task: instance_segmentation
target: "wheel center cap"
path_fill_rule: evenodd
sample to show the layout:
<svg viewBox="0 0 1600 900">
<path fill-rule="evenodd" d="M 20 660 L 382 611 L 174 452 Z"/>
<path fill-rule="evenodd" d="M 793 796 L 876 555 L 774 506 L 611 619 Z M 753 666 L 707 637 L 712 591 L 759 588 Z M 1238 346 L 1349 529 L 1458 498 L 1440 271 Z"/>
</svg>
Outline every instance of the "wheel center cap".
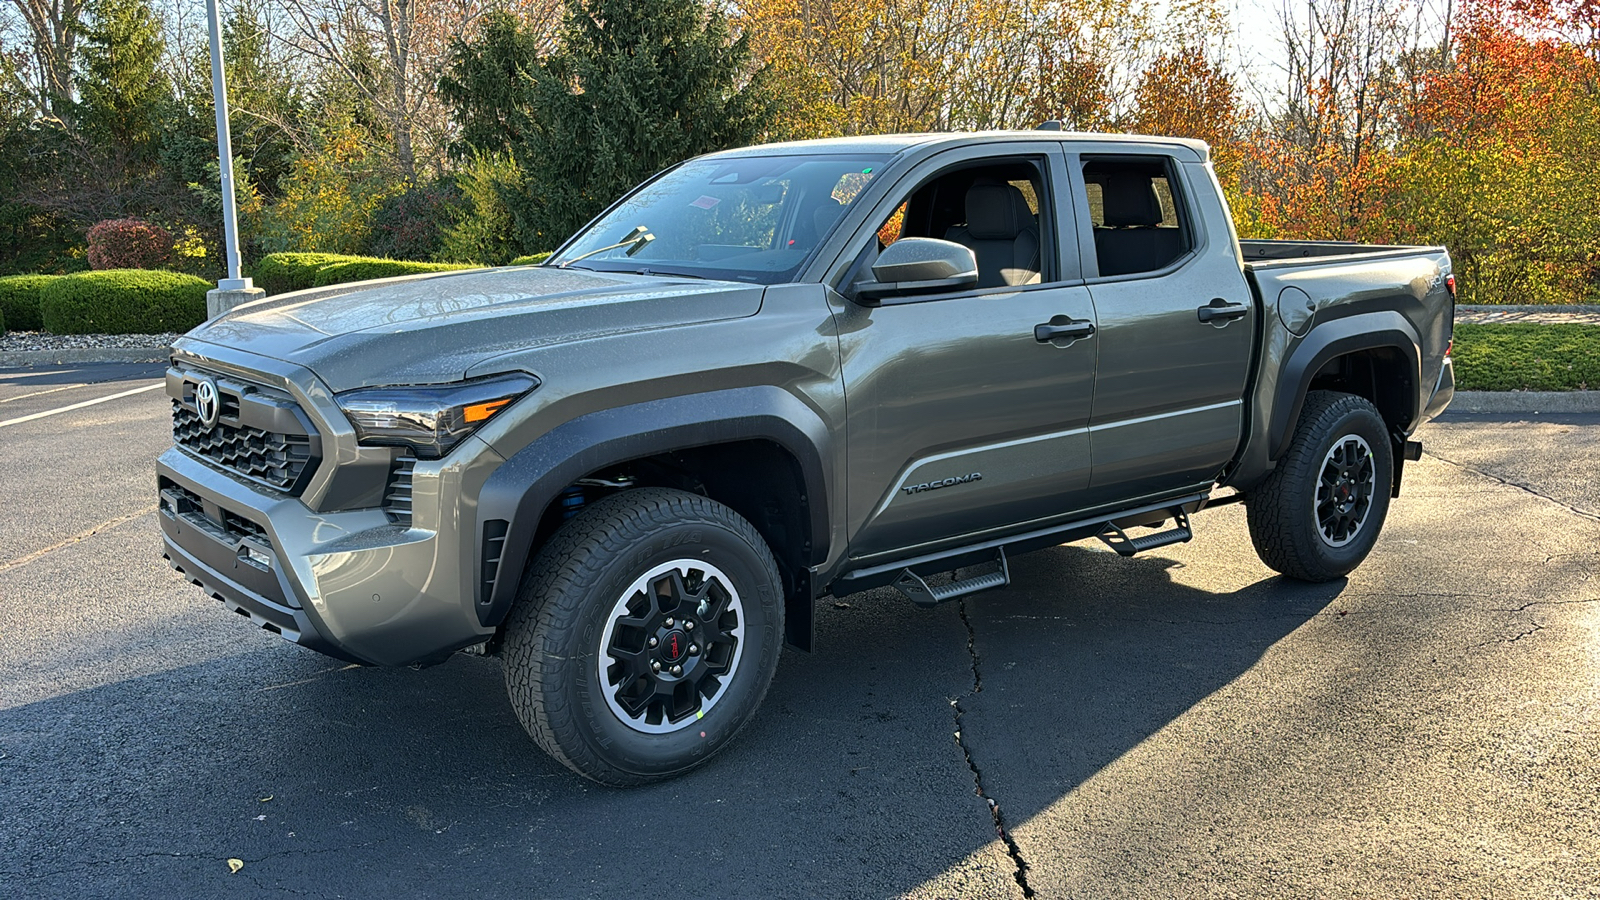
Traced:
<svg viewBox="0 0 1600 900">
<path fill-rule="evenodd" d="M 660 645 L 662 659 L 668 663 L 677 663 L 687 655 L 689 643 L 686 633 L 681 630 L 674 629 L 666 634 L 662 639 Z"/>
</svg>

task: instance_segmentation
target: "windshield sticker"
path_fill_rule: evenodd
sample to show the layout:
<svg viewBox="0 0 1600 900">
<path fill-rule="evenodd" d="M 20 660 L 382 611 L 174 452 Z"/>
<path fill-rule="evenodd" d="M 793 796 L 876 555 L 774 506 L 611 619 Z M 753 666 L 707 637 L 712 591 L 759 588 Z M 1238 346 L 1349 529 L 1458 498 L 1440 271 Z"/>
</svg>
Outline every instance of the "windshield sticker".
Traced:
<svg viewBox="0 0 1600 900">
<path fill-rule="evenodd" d="M 711 209 L 720 203 L 720 199 L 710 196 L 702 195 L 688 205 L 705 210 Z"/>
</svg>

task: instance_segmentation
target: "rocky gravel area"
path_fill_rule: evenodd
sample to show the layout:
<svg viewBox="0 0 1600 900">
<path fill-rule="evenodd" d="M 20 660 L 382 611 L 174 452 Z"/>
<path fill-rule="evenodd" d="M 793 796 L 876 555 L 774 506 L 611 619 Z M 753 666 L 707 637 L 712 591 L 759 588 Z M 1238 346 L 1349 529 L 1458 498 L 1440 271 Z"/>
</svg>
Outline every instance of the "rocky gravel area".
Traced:
<svg viewBox="0 0 1600 900">
<path fill-rule="evenodd" d="M 153 349 L 168 347 L 179 335 L 175 333 L 153 334 L 124 334 L 114 335 L 96 334 L 74 335 L 57 335 L 45 332 L 7 332 L 0 335 L 0 352 L 77 350 L 90 349 Z"/>
</svg>

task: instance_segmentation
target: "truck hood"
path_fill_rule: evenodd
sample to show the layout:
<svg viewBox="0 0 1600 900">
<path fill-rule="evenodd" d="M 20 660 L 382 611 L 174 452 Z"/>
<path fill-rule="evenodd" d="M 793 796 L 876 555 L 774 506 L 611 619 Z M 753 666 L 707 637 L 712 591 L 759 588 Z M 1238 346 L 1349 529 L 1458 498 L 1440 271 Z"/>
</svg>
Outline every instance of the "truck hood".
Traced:
<svg viewBox="0 0 1600 900">
<path fill-rule="evenodd" d="M 243 305 L 188 332 L 186 340 L 228 347 L 305 366 L 336 392 L 371 385 L 440 383 L 461 380 L 469 369 L 499 355 L 538 346 L 595 339 L 611 334 L 686 325 L 754 315 L 760 308 L 763 287 L 669 276 L 644 276 L 547 267 L 518 267 L 411 276 L 286 294 Z"/>
</svg>

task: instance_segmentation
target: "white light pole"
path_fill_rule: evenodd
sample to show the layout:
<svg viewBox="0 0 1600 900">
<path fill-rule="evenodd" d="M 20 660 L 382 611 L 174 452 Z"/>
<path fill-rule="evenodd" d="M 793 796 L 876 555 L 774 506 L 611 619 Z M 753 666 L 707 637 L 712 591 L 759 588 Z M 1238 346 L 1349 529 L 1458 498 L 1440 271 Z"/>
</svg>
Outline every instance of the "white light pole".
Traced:
<svg viewBox="0 0 1600 900">
<path fill-rule="evenodd" d="M 224 238 L 227 267 L 227 277 L 219 282 L 216 290 L 208 292 L 208 314 L 214 317 L 241 303 L 264 296 L 264 292 L 253 286 L 250 279 L 241 277 L 231 144 L 224 65 L 222 56 L 220 19 L 217 0 L 207 0 L 210 50 L 219 158 L 219 168 L 224 218 Z"/>
</svg>

